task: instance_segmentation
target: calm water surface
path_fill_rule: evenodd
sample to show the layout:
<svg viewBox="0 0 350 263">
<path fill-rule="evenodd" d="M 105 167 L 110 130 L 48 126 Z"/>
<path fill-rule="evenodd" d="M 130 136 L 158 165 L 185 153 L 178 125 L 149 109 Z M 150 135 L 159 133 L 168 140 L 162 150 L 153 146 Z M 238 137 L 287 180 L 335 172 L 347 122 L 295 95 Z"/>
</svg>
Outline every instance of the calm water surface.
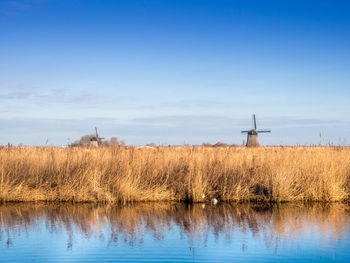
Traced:
<svg viewBox="0 0 350 263">
<path fill-rule="evenodd" d="M 213 206 L 209 204 L 188 205 L 180 204 L 157 204 L 153 203 L 121 206 L 105 206 L 89 204 L 78 205 L 18 204 L 0 205 L 0 262 L 104 262 L 108 261 L 119 262 L 272 262 L 276 261 L 291 262 L 350 262 L 350 207 L 343 204 L 322 205 L 318 204 L 307 205 L 293 204 L 283 204 L 279 206 L 260 206 L 244 204 L 224 204 Z"/>
</svg>

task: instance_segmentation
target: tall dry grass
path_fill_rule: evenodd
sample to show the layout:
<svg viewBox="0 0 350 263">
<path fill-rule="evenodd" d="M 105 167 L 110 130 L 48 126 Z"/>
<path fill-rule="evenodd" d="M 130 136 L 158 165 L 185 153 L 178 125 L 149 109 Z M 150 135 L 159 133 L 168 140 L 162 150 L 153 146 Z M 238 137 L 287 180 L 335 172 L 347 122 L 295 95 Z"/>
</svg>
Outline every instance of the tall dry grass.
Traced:
<svg viewBox="0 0 350 263">
<path fill-rule="evenodd" d="M 270 201 L 348 201 L 350 196 L 350 148 L 322 147 L 296 147 L 220 148 L 198 147 L 194 148 L 164 147 L 149 149 L 131 147 L 99 148 L 10 148 L 0 148 L 0 200 L 4 202 L 9 201 L 66 201 L 81 202 L 88 201 L 111 202 L 146 201 L 183 201 L 196 202 L 207 201 L 214 197 L 223 201 L 245 201 L 249 200 Z M 203 193 L 206 197 L 202 198 Z"/>
</svg>

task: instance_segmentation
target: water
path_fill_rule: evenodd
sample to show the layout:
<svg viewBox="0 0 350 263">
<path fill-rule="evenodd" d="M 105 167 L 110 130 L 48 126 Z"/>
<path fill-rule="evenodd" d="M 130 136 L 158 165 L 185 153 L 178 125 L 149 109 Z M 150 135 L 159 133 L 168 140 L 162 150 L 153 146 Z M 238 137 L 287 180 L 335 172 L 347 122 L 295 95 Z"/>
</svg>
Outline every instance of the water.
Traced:
<svg viewBox="0 0 350 263">
<path fill-rule="evenodd" d="M 106 206 L 90 204 L 71 205 L 63 204 L 13 204 L 0 206 L 0 262 L 7 262 L 138 262 L 275 262 L 279 261 L 290 262 L 310 262 L 314 261 L 333 262 L 350 262 L 350 207 L 343 204 L 324 205 L 320 204 L 307 205 L 293 204 L 283 204 L 279 206 L 262 206 L 243 204 L 220 204 L 215 206 L 202 204 L 192 205 L 153 203 L 121 206 Z"/>
</svg>

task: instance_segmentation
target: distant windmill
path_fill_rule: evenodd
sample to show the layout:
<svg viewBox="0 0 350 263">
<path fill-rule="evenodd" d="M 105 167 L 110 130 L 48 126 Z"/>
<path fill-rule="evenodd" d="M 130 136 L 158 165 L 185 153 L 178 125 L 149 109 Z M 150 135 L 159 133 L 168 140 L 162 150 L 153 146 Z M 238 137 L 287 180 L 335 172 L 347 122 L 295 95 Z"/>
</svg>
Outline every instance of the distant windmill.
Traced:
<svg viewBox="0 0 350 263">
<path fill-rule="evenodd" d="M 269 133 L 272 131 L 268 129 L 258 130 L 257 129 L 256 118 L 254 113 L 253 115 L 253 121 L 254 129 L 249 130 L 241 131 L 242 134 L 247 134 L 247 141 L 246 146 L 249 147 L 254 147 L 259 146 L 258 135 L 260 133 Z"/>
<path fill-rule="evenodd" d="M 91 137 L 90 140 L 90 145 L 93 146 L 99 146 L 102 144 L 102 140 L 105 138 L 99 137 L 97 129 L 97 127 L 95 127 L 95 136 Z"/>
</svg>

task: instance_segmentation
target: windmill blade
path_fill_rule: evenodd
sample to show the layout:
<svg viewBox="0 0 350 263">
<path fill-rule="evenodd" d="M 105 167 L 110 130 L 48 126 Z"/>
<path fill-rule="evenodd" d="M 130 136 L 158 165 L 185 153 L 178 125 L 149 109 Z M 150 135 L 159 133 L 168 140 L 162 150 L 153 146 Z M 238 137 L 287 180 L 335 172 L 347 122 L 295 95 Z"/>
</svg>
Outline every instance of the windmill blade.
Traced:
<svg viewBox="0 0 350 263">
<path fill-rule="evenodd" d="M 254 127 L 255 131 L 257 128 L 256 121 L 256 117 L 254 113 L 253 115 L 253 119 Z"/>
<path fill-rule="evenodd" d="M 250 131 L 241 131 L 242 134 L 248 133 Z"/>
<path fill-rule="evenodd" d="M 95 127 L 96 138 L 99 138 L 98 134 L 97 127 Z"/>
<path fill-rule="evenodd" d="M 269 133 L 272 131 L 269 129 L 262 129 L 264 130 L 259 130 L 256 132 L 261 133 Z"/>
</svg>

